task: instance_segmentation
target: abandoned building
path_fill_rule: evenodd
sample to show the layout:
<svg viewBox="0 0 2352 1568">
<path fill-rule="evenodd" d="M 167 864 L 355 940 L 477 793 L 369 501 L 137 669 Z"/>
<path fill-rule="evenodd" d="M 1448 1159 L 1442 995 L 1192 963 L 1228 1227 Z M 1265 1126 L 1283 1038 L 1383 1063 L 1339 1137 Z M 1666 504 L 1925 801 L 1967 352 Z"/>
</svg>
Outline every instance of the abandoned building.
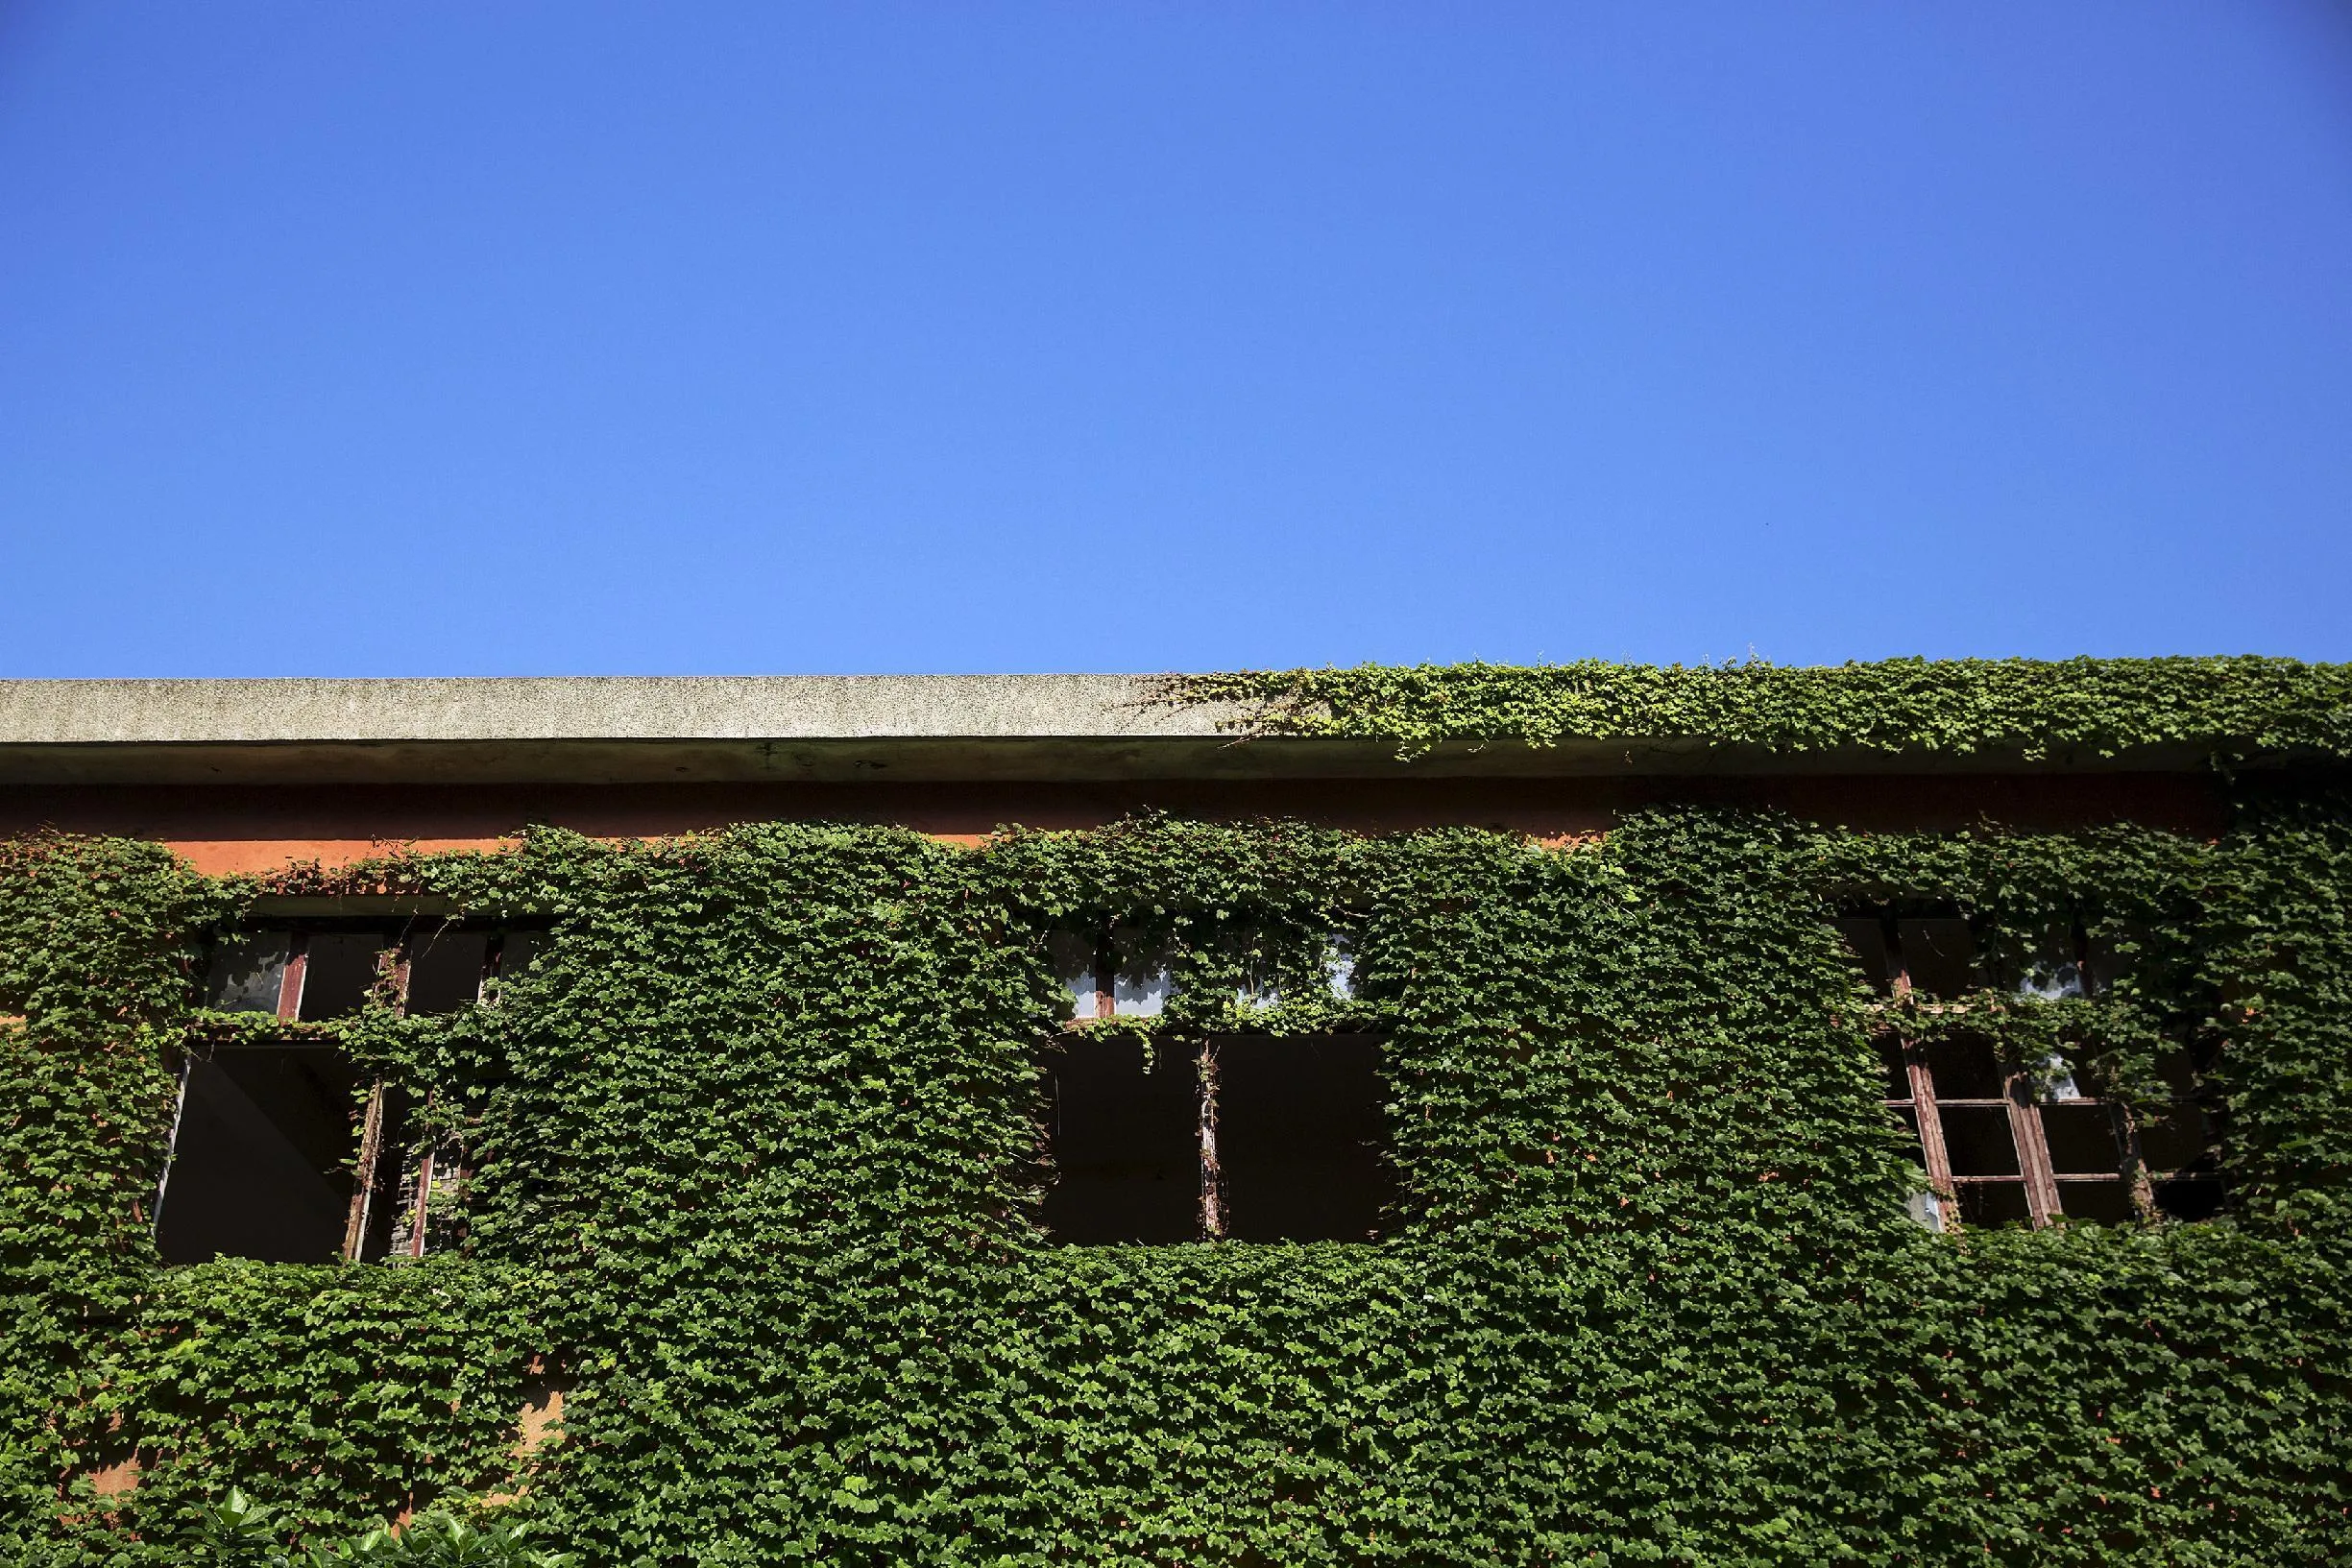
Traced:
<svg viewBox="0 0 2352 1568">
<path fill-rule="evenodd" d="M 3 1465 L 17 1545 L 170 1562 L 173 1523 L 230 1480 L 322 1529 L 454 1499 L 537 1510 L 597 1562 L 1818 1560 L 2166 1561 L 2187 1531 L 2266 1546 L 2211 1560 L 2323 1561 L 2345 1547 L 2352 1353 L 2341 1314 L 2344 1071 L 2341 755 L 2213 736 L 2126 744 L 1779 745 L 1638 733 L 1478 744 L 1269 724 L 1246 703 L 1130 676 L 0 682 L 0 985 L 16 1179 L 7 1251 L 22 1357 L 61 1370 L 19 1388 Z M 2261 1332 L 2211 1303 L 2266 1299 Z M 2089 1392 L 2043 1353 L 2104 1368 Z"/>
</svg>

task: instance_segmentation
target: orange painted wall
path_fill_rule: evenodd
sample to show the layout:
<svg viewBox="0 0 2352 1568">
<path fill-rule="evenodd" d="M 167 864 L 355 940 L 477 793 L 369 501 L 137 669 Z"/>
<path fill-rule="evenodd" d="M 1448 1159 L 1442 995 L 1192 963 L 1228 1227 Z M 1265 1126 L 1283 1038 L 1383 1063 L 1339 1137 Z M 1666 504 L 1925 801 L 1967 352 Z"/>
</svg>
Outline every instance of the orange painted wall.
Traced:
<svg viewBox="0 0 2352 1568">
<path fill-rule="evenodd" d="M 526 823 L 553 824 L 603 838 L 658 837 L 755 820 L 830 820 L 897 824 L 948 841 L 974 842 L 1005 824 L 1061 830 L 1097 825 L 1147 808 L 1213 818 L 1289 816 L 1370 832 L 1449 824 L 1493 827 L 1555 840 L 1605 832 L 1622 809 L 1653 802 L 1686 801 L 1782 808 L 1806 818 L 1874 830 L 1958 828 L 1985 820 L 2051 831 L 2124 819 L 2212 836 L 2222 829 L 2223 802 L 2210 779 L 2194 774 L 2084 774 L 1515 780 L 1440 779 L 982 784 L 154 786 L 0 787 L 0 835 L 42 828 L 158 839 L 206 872 L 268 872 L 303 859 L 336 865 L 403 845 L 422 851 L 493 847 Z"/>
</svg>

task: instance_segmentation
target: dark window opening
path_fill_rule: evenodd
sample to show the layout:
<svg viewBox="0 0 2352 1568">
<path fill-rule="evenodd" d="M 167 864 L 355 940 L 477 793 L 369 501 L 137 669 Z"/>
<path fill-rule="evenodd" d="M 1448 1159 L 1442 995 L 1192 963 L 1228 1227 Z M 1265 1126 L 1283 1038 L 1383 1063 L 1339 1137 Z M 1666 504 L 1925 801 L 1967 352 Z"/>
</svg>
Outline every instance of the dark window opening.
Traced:
<svg viewBox="0 0 2352 1568">
<path fill-rule="evenodd" d="M 1366 1240 L 1374 1236 L 1392 1193 L 1383 1154 L 1383 1098 L 1378 1041 L 1361 1036 L 1224 1036 L 1212 1042 L 1218 1096 L 1216 1134 L 1226 1236 L 1241 1240 Z"/>
<path fill-rule="evenodd" d="M 1911 901 L 1849 909 L 1832 923 L 1850 949 L 1850 957 L 1868 982 L 1882 995 L 1917 993 L 1942 1001 L 1959 997 L 1979 982 L 1978 960 L 1973 931 L 1968 920 L 1946 906 Z"/>
<path fill-rule="evenodd" d="M 1198 1235 L 1200 1207 L 1198 1075 L 1191 1053 L 1128 1040 L 1072 1036 L 1058 1043 L 1051 1073 L 1051 1134 L 1057 1179 L 1045 1197 L 1042 1218 L 1056 1237 L 1077 1244 L 1188 1242 Z"/>
<path fill-rule="evenodd" d="M 223 1048 L 212 1059 L 188 1062 L 183 1096 L 157 1232 L 158 1247 L 165 1264 L 204 1263 L 218 1254 L 279 1263 L 325 1263 L 342 1255 L 352 1206 L 352 1161 L 360 1111 L 359 1079 L 339 1052 L 324 1046 Z"/>
<path fill-rule="evenodd" d="M 2221 1211 L 2224 1194 L 2221 1182 L 2217 1177 L 2198 1176 L 2161 1180 L 2154 1183 L 2154 1201 L 2159 1210 L 2170 1218 L 2182 1220 L 2201 1220 L 2216 1218 Z"/>
<path fill-rule="evenodd" d="M 1868 983 L 1882 995 L 1887 992 L 1893 966 L 1889 955 L 1884 923 L 1876 915 L 1857 915 L 1838 919 L 1834 924 L 1850 950 L 1850 956 Z"/>
<path fill-rule="evenodd" d="M 519 976 L 534 965 L 549 940 L 549 933 L 544 929 L 524 928 L 506 930 L 495 939 L 489 955 L 488 970 L 490 976 L 508 977 Z"/>
<path fill-rule="evenodd" d="M 2184 1171 L 2198 1165 L 2207 1156 L 2207 1136 L 2202 1118 L 2194 1105 L 2176 1104 L 2168 1115 L 2149 1119 L 2141 1129 L 2142 1155 L 2152 1170 L 2166 1172 Z"/>
<path fill-rule="evenodd" d="M 1938 1101 L 1977 1100 L 1999 1101 L 2003 1098 L 2005 1077 L 1990 1042 L 1980 1037 L 1964 1036 L 1928 1042 L 1921 1050 Z"/>
<path fill-rule="evenodd" d="M 1976 953 L 1969 923 L 1956 916 L 1901 917 L 1894 923 L 1903 964 L 1911 988 L 1940 1000 L 1961 996 L 1975 983 Z"/>
<path fill-rule="evenodd" d="M 1040 1218 L 1057 1240 L 1078 1245 L 1198 1240 L 1304 1241 L 1373 1239 L 1392 1191 L 1386 1163 L 1378 1041 L 1366 1037 L 1223 1035 L 1184 1047 L 1078 1033 L 1055 1040 L 1048 1066 L 1055 1184 L 1047 1190 Z"/>
<path fill-rule="evenodd" d="M 2106 1224 L 2129 1223 L 2137 1218 L 2127 1187 L 2122 1182 L 2111 1181 L 2061 1181 L 2058 1188 L 2061 1211 L 2069 1219 Z"/>
<path fill-rule="evenodd" d="M 2107 1175 L 2117 1170 L 2124 1155 L 2113 1108 L 2106 1104 L 2080 1099 L 2042 1105 L 2040 1112 L 2053 1173 L 2062 1178 L 2080 1175 Z"/>
<path fill-rule="evenodd" d="M 488 968 L 492 934 L 485 932 L 443 929 L 418 937 L 410 948 L 404 1008 L 409 1015 L 447 1013 L 478 999 Z"/>
<path fill-rule="evenodd" d="M 1941 1117 L 1951 1173 L 1956 1177 L 2023 1176 L 2007 1107 L 1943 1106 Z"/>
<path fill-rule="evenodd" d="M 1957 1206 L 1962 1223 L 1979 1227 L 2026 1222 L 2030 1218 L 2025 1188 L 2019 1182 L 1983 1182 L 1963 1185 L 1959 1190 Z"/>
<path fill-rule="evenodd" d="M 383 932 L 309 932 L 299 969 L 300 986 L 296 1016 L 303 1021 L 323 1021 L 358 1012 L 380 977 L 379 963 L 393 943 Z"/>
</svg>

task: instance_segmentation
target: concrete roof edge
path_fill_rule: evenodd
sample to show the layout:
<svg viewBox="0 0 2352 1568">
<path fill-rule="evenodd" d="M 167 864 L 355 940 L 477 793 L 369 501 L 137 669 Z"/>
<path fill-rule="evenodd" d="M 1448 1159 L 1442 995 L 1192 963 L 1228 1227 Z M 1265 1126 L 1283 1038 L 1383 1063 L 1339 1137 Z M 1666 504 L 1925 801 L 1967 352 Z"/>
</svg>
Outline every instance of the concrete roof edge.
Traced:
<svg viewBox="0 0 2352 1568">
<path fill-rule="evenodd" d="M 1055 675 L 970 675 L 416 678 L 412 679 L 0 680 L 0 745 L 83 745 L 380 741 L 1212 737 L 1229 710 L 1155 704 L 1162 676 L 1059 673 Z"/>
</svg>

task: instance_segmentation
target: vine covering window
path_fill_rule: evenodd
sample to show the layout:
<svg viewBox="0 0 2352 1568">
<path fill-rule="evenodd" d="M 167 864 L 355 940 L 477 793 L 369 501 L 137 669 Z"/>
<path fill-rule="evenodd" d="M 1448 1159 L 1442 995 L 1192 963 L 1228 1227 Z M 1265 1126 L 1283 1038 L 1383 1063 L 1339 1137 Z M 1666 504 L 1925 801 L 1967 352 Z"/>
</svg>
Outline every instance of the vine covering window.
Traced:
<svg viewBox="0 0 2352 1568">
<path fill-rule="evenodd" d="M 2040 1227 L 2058 1218 L 2114 1223 L 2157 1216 L 2205 1218 L 2218 1210 L 2220 1192 L 2204 1155 L 2205 1139 L 2183 1058 L 2168 1064 L 2179 1081 L 2170 1114 L 2148 1118 L 2098 1094 L 2097 1081 L 2058 1057 L 2037 1064 L 2002 1062 L 1991 1038 L 1969 1028 L 1960 1000 L 1985 978 L 1968 921 L 1944 909 L 1897 903 L 1851 914 L 1837 923 L 1868 978 L 1889 998 L 1952 1007 L 1947 1018 L 1894 1011 L 1877 1039 L 1884 1079 L 1884 1103 L 1917 1138 L 1929 1190 L 1919 1202 L 1920 1217 L 1932 1225 L 2025 1222 Z M 2021 1000 L 2073 1000 L 2094 997 L 2116 963 L 2076 926 L 2053 931 L 2044 957 L 2010 988 Z M 1944 1026 L 1921 1027 L 1921 1017 Z"/>
<path fill-rule="evenodd" d="M 348 1016 L 377 993 L 404 1014 L 443 1013 L 478 998 L 486 977 L 527 963 L 538 933 L 402 927 L 339 919 L 251 931 L 224 941 L 214 950 L 205 999 L 217 1011 L 262 1014 L 289 1026 L 281 1033 L 240 1031 L 197 1047 L 183 1065 L 180 1097 L 156 1218 L 158 1249 L 166 1263 L 195 1263 L 222 1255 L 274 1262 L 370 1260 L 423 1253 L 424 1212 L 434 1190 L 436 1152 L 426 1148 L 408 1158 L 411 1105 L 395 1085 L 362 1078 L 339 1045 L 296 1027 Z"/>
</svg>

